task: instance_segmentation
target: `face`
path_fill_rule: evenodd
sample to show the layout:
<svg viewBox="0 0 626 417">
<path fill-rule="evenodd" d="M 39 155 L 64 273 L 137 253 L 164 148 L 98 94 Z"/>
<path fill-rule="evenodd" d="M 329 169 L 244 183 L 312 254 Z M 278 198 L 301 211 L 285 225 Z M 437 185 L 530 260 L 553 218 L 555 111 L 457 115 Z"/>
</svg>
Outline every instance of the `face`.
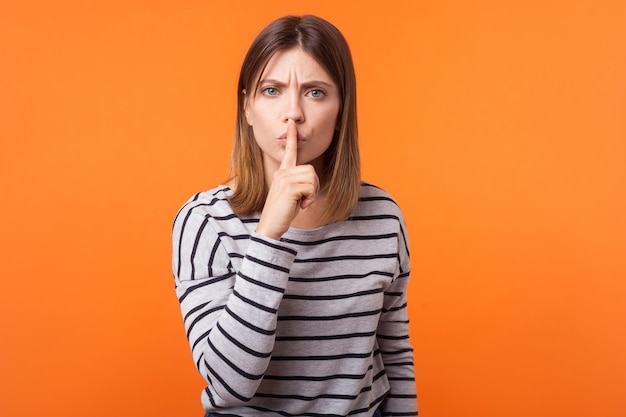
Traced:
<svg viewBox="0 0 626 417">
<path fill-rule="evenodd" d="M 279 167 L 284 151 L 286 140 L 287 122 L 290 118 L 296 122 L 298 133 L 298 153 L 297 164 L 313 164 L 316 169 L 320 168 L 324 153 L 332 142 L 340 106 L 339 89 L 324 68 L 310 55 L 299 47 L 276 53 L 270 60 L 261 76 L 257 91 L 245 96 L 246 120 L 253 130 L 256 142 L 262 150 L 266 175 L 270 175 Z"/>
</svg>

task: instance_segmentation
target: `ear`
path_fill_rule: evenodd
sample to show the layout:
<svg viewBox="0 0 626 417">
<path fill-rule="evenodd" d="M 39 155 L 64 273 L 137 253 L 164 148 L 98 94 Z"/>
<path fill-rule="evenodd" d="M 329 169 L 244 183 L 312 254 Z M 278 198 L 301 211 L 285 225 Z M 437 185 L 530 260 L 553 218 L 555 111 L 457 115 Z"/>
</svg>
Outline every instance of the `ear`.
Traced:
<svg viewBox="0 0 626 417">
<path fill-rule="evenodd" d="M 252 125 L 249 113 L 249 102 L 247 94 L 245 89 L 242 89 L 243 101 L 244 112 L 246 120 L 249 126 L 253 126 Z"/>
</svg>

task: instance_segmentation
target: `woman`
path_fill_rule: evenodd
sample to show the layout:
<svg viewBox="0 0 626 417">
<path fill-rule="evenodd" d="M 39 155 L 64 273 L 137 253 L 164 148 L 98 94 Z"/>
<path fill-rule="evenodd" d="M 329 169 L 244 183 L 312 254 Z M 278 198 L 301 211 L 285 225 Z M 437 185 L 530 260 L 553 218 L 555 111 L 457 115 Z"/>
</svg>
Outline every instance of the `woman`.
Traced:
<svg viewBox="0 0 626 417">
<path fill-rule="evenodd" d="M 183 206 L 175 219 L 173 234 L 173 266 L 177 292 L 194 361 L 208 385 L 202 394 L 202 403 L 209 416 L 417 416 L 412 350 L 409 340 L 405 290 L 409 276 L 409 257 L 404 220 L 396 203 L 382 190 L 360 181 L 357 135 L 355 75 L 349 48 L 341 33 L 329 22 L 313 16 L 289 16 L 274 21 L 257 36 L 246 55 L 239 78 L 237 126 L 234 143 L 232 179 L 224 185 L 196 195 Z"/>
</svg>

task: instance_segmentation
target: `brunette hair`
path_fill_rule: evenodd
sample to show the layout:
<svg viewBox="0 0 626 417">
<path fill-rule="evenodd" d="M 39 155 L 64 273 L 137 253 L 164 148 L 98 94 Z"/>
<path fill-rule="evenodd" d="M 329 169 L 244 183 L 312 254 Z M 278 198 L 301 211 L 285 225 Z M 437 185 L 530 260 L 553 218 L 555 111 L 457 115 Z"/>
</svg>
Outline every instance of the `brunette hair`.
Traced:
<svg viewBox="0 0 626 417">
<path fill-rule="evenodd" d="M 340 95 L 340 106 L 335 134 L 331 143 L 324 155 L 324 172 L 317 174 L 326 179 L 322 191 L 327 193 L 328 208 L 321 220 L 326 224 L 346 219 L 351 215 L 358 201 L 360 189 L 360 160 L 359 156 L 356 105 L 356 82 L 354 68 L 348 44 L 338 29 L 330 23 L 316 16 L 284 16 L 272 22 L 259 33 L 248 50 L 242 65 L 238 83 L 238 98 L 237 117 L 232 156 L 231 174 L 236 180 L 237 185 L 229 201 L 235 213 L 249 215 L 262 210 L 268 190 L 264 174 L 262 153 L 254 137 L 252 127 L 248 125 L 245 115 L 245 94 L 255 95 L 263 71 L 271 58 L 277 52 L 299 47 L 312 56 L 329 74 L 337 85 Z"/>
</svg>

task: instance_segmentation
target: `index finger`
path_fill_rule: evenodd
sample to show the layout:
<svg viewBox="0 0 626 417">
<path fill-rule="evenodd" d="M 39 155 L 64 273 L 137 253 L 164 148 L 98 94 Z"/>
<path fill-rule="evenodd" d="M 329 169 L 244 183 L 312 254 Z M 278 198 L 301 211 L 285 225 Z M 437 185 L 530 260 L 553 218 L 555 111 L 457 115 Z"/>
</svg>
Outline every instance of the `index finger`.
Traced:
<svg viewBox="0 0 626 417">
<path fill-rule="evenodd" d="M 283 169 L 295 167 L 297 163 L 297 128 L 294 121 L 292 119 L 288 119 L 287 128 L 285 150 L 282 160 L 281 159 L 280 169 Z"/>
</svg>

